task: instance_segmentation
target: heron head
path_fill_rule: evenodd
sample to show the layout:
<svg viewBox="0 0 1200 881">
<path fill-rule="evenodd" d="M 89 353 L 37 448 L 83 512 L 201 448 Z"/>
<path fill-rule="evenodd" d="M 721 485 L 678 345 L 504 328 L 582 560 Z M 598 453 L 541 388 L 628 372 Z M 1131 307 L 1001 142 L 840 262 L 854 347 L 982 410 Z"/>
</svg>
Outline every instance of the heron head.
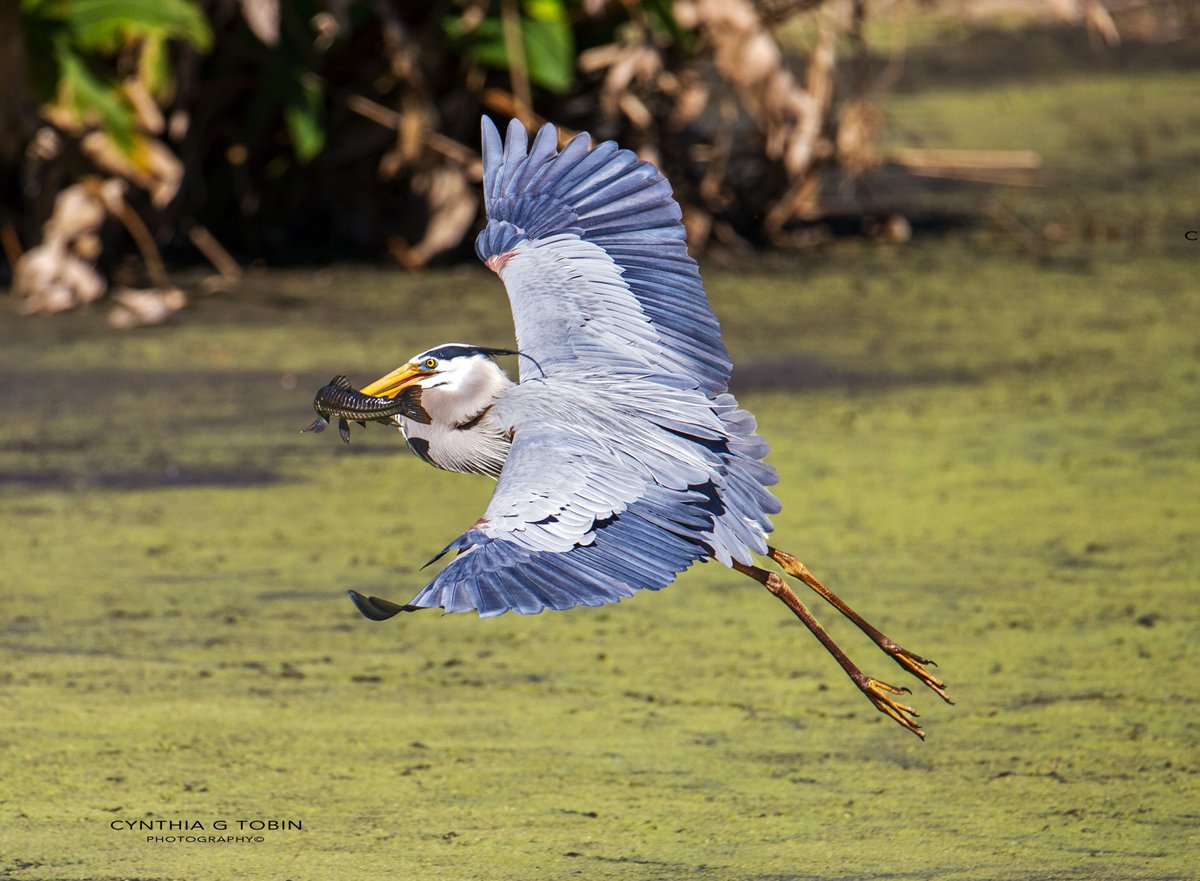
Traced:
<svg viewBox="0 0 1200 881">
<path fill-rule="evenodd" d="M 481 397 L 494 397 L 511 383 L 493 359 L 495 355 L 516 354 L 510 350 L 484 347 L 461 343 L 451 343 L 438 346 L 416 355 L 406 363 L 362 389 L 363 393 L 383 398 L 395 398 L 402 390 L 415 386 L 421 388 L 426 408 L 437 398 L 459 402 L 468 407 Z M 428 393 L 435 391 L 439 393 L 430 398 Z"/>
</svg>

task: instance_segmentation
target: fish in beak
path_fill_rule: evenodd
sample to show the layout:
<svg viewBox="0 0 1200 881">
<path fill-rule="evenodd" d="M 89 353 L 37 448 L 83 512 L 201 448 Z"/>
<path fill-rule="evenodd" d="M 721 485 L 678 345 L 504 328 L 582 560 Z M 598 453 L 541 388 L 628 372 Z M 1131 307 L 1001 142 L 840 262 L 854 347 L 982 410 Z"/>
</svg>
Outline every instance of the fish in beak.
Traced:
<svg viewBox="0 0 1200 881">
<path fill-rule="evenodd" d="M 376 395 L 364 390 L 355 390 L 345 376 L 337 376 L 318 390 L 312 404 L 319 417 L 303 431 L 318 433 L 326 428 L 331 418 L 337 417 L 340 435 L 345 443 L 349 443 L 349 420 L 365 426 L 367 421 L 390 422 L 394 416 L 401 415 L 414 421 L 428 424 L 431 419 L 420 403 L 421 387 L 413 384 L 404 385 L 400 382 L 381 386 L 401 371 L 392 373 L 367 388 L 383 387 L 389 390 L 387 394 Z"/>
</svg>

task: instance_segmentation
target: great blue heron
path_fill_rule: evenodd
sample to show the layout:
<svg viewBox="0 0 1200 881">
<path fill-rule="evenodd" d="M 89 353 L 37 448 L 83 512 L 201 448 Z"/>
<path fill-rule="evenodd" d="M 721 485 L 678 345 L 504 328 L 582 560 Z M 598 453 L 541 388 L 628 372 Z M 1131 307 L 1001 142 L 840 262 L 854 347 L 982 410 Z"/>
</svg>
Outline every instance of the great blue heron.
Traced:
<svg viewBox="0 0 1200 881">
<path fill-rule="evenodd" d="M 615 602 L 641 589 L 662 589 L 693 563 L 714 559 L 764 585 L 806 625 L 877 709 L 924 739 L 913 709 L 895 699 L 906 690 L 864 675 L 829 636 L 779 574 L 754 565 L 755 555 L 766 556 L 844 614 L 902 667 L 949 702 L 943 683 L 926 668 L 930 661 L 907 650 L 876 630 L 824 585 L 795 557 L 767 544 L 779 503 L 768 487 L 778 482 L 753 418 L 726 390 L 731 364 L 694 260 L 687 254 L 680 210 L 664 177 L 651 165 L 610 141 L 591 148 L 587 134 L 578 135 L 559 151 L 555 127 L 545 125 L 529 147 L 525 128 L 513 120 L 504 141 L 486 116 L 482 123 L 484 191 L 488 223 L 477 239 L 476 253 L 503 281 L 511 302 L 517 345 L 516 353 L 455 342 L 430 349 L 361 390 L 373 399 L 409 396 L 412 402 L 391 418 L 420 458 L 444 470 L 490 474 L 498 483 L 484 515 L 437 556 L 456 550 L 455 558 L 406 605 L 350 592 L 361 613 L 376 621 L 425 607 L 495 616 L 510 610 L 522 614 Z M 518 354 L 520 383 L 513 383 L 493 360 L 496 354 Z"/>
</svg>

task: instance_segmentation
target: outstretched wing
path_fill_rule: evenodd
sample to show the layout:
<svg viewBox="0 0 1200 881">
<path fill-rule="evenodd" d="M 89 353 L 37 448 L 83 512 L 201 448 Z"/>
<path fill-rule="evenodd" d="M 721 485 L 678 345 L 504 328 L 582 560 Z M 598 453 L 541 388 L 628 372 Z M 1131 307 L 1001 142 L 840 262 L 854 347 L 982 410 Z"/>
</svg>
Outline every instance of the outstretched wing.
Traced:
<svg viewBox="0 0 1200 881">
<path fill-rule="evenodd" d="M 601 440 L 572 435 L 550 426 L 525 428 L 515 442 L 484 517 L 446 549 L 460 552 L 407 606 L 392 608 L 392 612 L 441 606 L 447 613 L 476 610 L 484 618 L 510 611 L 525 614 L 615 602 L 641 589 L 657 590 L 669 584 L 682 570 L 710 553 L 699 537 L 711 529 L 710 500 L 700 490 L 673 490 L 657 484 L 633 458 Z"/>
<path fill-rule="evenodd" d="M 524 614 L 618 601 L 638 590 L 663 588 L 692 563 L 710 558 L 749 560 L 751 552 L 765 553 L 770 514 L 779 508 L 767 487 L 775 480 L 773 468 L 760 461 L 767 447 L 754 433 L 753 419 L 727 394 L 712 402 L 693 390 L 677 389 L 626 376 L 613 386 L 596 377 L 572 377 L 568 374 L 513 388 L 497 406 L 516 427 L 515 438 L 485 515 L 445 550 L 459 553 L 406 607 L 356 596 L 360 611 L 378 619 L 418 608 L 441 607 L 450 612 L 476 610 L 485 618 L 511 610 Z"/>
<path fill-rule="evenodd" d="M 650 164 L 609 141 L 589 150 L 590 136 L 580 133 L 558 152 L 555 128 L 548 124 L 539 131 L 530 149 L 524 127 L 513 119 L 503 146 L 494 124 L 484 116 L 482 123 L 484 191 L 488 222 L 475 243 L 479 257 L 499 274 L 509 294 L 521 362 L 522 377 L 551 375 L 563 365 L 637 369 L 662 375 L 712 396 L 726 389 L 731 365 L 694 260 L 687 253 L 680 209 L 665 178 Z"/>
</svg>

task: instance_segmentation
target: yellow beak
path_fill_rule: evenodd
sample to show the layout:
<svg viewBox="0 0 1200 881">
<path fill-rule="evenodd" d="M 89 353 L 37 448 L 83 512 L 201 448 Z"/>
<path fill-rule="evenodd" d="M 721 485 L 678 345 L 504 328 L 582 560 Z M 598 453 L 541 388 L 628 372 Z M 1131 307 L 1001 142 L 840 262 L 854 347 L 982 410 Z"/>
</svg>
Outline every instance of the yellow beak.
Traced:
<svg viewBox="0 0 1200 881">
<path fill-rule="evenodd" d="M 394 399 L 399 392 L 429 374 L 410 363 L 401 366 L 362 389 L 362 393 L 382 398 Z"/>
</svg>

